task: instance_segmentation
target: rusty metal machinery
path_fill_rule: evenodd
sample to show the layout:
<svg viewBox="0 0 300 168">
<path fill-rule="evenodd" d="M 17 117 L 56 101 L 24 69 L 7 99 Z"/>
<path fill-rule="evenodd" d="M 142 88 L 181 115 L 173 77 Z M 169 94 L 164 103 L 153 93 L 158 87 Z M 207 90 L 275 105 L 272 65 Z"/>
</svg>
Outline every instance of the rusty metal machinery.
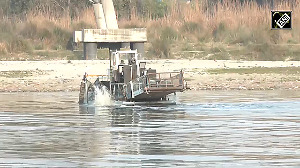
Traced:
<svg viewBox="0 0 300 168">
<path fill-rule="evenodd" d="M 85 75 L 81 84 L 80 97 L 79 103 L 80 102 L 84 104 L 90 102 L 94 100 L 93 96 L 94 96 L 93 92 L 96 87 L 102 87 L 103 85 L 107 87 L 114 100 L 120 101 L 133 102 L 146 102 L 166 100 L 168 95 L 173 93 L 185 91 L 186 87 L 184 80 L 182 71 L 178 72 L 171 72 L 157 73 L 155 69 L 146 69 L 146 63 L 139 60 L 140 54 L 135 50 L 130 50 L 128 51 L 116 51 L 111 53 L 110 60 L 110 73 L 107 75 Z M 95 82 L 91 83 L 92 79 L 90 78 L 96 78 Z"/>
<path fill-rule="evenodd" d="M 144 44 L 147 40 L 147 36 L 146 29 L 119 29 L 112 0 L 89 0 L 93 3 L 97 25 L 97 29 L 82 29 L 84 30 L 74 32 L 74 42 L 79 43 L 83 43 L 84 47 L 84 58 L 88 60 L 97 59 L 97 48 L 110 48 L 109 57 L 110 63 L 108 75 L 91 75 L 85 74 L 80 86 L 79 103 L 82 104 L 87 104 L 95 100 L 95 90 L 98 88 L 102 88 L 105 86 L 114 100 L 129 102 L 146 102 L 166 100 L 168 95 L 174 93 L 183 91 L 186 87 L 183 76 L 183 72 L 157 73 L 155 69 L 146 69 L 146 62 L 139 61 L 142 56 L 143 58 L 144 50 Z M 126 48 L 131 50 L 120 51 L 120 48 Z M 96 79 L 94 82 L 90 82 L 94 79 Z"/>
</svg>

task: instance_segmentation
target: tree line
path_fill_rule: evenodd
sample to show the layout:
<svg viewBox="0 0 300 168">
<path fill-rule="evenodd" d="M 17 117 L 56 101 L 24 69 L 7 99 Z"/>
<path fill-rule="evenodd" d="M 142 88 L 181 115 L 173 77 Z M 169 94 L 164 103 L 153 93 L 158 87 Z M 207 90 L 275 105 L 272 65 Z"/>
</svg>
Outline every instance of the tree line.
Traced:
<svg viewBox="0 0 300 168">
<path fill-rule="evenodd" d="M 72 18 L 80 15 L 81 11 L 92 6 L 92 3 L 88 0 L 0 0 L 0 16 L 4 16 L 9 17 L 16 16 L 20 18 L 24 17 L 29 13 L 44 13 L 59 17 L 63 15 L 68 15 Z M 134 15 L 141 17 L 154 19 L 163 17 L 168 14 L 168 10 L 170 6 L 179 3 L 184 3 L 188 0 L 114 0 L 115 7 L 117 12 L 118 18 L 129 19 Z M 273 5 L 277 2 L 283 0 L 255 0 L 259 4 L 264 5 L 262 4 Z M 229 0 L 191 0 L 192 3 L 196 1 L 207 1 L 208 6 L 212 6 L 218 2 L 225 2 Z M 253 0 L 233 0 L 243 3 L 253 1 Z M 295 2 L 298 0 L 287 0 L 290 2 Z"/>
<path fill-rule="evenodd" d="M 64 15 L 69 15 L 71 18 L 76 17 L 84 10 L 92 6 L 92 3 L 88 0 L 0 0 L 0 16 L 4 16 L 9 17 L 16 16 L 20 18 L 24 17 L 30 13 L 50 14 L 52 16 L 56 16 L 58 17 Z M 157 0 L 114 0 L 115 7 L 119 18 L 130 19 L 133 14 L 136 14 L 140 16 L 155 18 L 163 17 L 167 11 L 167 7 L 171 0 L 163 0 L 165 1 Z"/>
</svg>

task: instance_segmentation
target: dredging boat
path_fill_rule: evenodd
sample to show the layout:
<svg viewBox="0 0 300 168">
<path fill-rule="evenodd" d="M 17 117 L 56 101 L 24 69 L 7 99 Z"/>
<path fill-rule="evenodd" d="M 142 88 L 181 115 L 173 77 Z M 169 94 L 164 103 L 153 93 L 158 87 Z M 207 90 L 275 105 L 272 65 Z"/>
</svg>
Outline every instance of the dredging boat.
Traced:
<svg viewBox="0 0 300 168">
<path fill-rule="evenodd" d="M 137 50 L 131 50 L 127 51 L 119 51 L 111 52 L 109 74 L 105 75 L 93 75 L 85 74 L 82 80 L 80 88 L 79 103 L 82 104 L 88 104 L 94 102 L 97 94 L 99 94 L 99 90 L 101 95 L 106 94 L 103 92 L 108 92 L 113 100 L 127 102 L 153 102 L 168 101 L 168 95 L 173 94 L 177 92 L 181 92 L 185 90 L 186 86 L 183 76 L 183 72 L 169 72 L 157 73 L 155 69 L 146 69 L 146 62 L 140 61 L 139 56 Z M 94 79 L 94 81 L 90 80 Z"/>
<path fill-rule="evenodd" d="M 93 3 L 97 25 L 97 29 L 84 29 L 80 31 L 75 31 L 73 38 L 75 43 L 83 43 L 84 58 L 87 60 L 97 59 L 97 48 L 109 48 L 109 55 L 110 65 L 108 68 L 108 74 L 102 75 L 97 75 L 85 74 L 82 80 L 80 88 L 79 103 L 82 104 L 88 104 L 95 101 L 96 97 L 100 95 L 110 95 L 111 99 L 118 101 L 129 102 L 145 102 L 164 101 L 168 100 L 168 95 L 185 90 L 184 80 L 182 71 L 178 72 L 171 72 L 157 73 L 155 69 L 146 69 L 146 62 L 141 61 L 140 57 L 144 54 L 144 43 L 147 42 L 147 31 L 145 28 L 123 29 L 119 29 L 113 2 L 112 0 L 88 0 Z M 122 47 L 126 50 L 121 51 Z"/>
</svg>

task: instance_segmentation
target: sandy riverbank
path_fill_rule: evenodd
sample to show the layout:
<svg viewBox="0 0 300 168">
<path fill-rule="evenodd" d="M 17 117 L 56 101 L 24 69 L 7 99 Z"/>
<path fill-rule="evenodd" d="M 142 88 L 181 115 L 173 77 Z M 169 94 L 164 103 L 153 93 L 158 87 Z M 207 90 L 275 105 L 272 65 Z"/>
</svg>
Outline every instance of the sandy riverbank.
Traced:
<svg viewBox="0 0 300 168">
<path fill-rule="evenodd" d="M 222 61 L 200 60 L 147 60 L 147 66 L 157 70 L 159 72 L 168 72 L 184 70 L 185 74 L 184 75 L 190 87 L 195 90 L 199 89 L 203 90 L 208 89 L 220 89 L 224 90 L 237 89 L 261 90 L 280 89 L 300 89 L 300 73 L 285 74 L 283 73 L 267 73 L 261 74 L 253 73 L 249 74 L 227 73 L 214 74 L 207 72 L 211 69 L 222 69 L 264 67 L 293 67 L 300 68 L 300 62 L 298 61 L 293 62 L 271 61 Z M 95 61 L 26 61 L 22 62 L 16 61 L 6 61 L 0 62 L 0 92 L 20 92 L 35 91 L 39 92 L 48 91 L 78 91 L 80 82 L 84 73 L 93 74 L 101 74 L 106 75 L 109 64 L 109 62 L 105 60 L 99 60 Z"/>
</svg>

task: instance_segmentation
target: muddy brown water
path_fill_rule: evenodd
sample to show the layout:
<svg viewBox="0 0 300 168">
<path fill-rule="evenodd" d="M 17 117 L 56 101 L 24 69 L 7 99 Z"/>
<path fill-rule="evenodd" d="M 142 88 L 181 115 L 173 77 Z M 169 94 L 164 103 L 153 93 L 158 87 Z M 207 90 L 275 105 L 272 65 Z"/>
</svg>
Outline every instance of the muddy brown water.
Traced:
<svg viewBox="0 0 300 168">
<path fill-rule="evenodd" d="M 81 106 L 77 105 L 78 92 L 66 93 L 0 93 L 0 167 L 252 167 L 300 167 L 300 91 L 189 91 L 177 95 L 177 105 L 143 105 L 128 107 L 118 104 L 111 107 Z"/>
</svg>

